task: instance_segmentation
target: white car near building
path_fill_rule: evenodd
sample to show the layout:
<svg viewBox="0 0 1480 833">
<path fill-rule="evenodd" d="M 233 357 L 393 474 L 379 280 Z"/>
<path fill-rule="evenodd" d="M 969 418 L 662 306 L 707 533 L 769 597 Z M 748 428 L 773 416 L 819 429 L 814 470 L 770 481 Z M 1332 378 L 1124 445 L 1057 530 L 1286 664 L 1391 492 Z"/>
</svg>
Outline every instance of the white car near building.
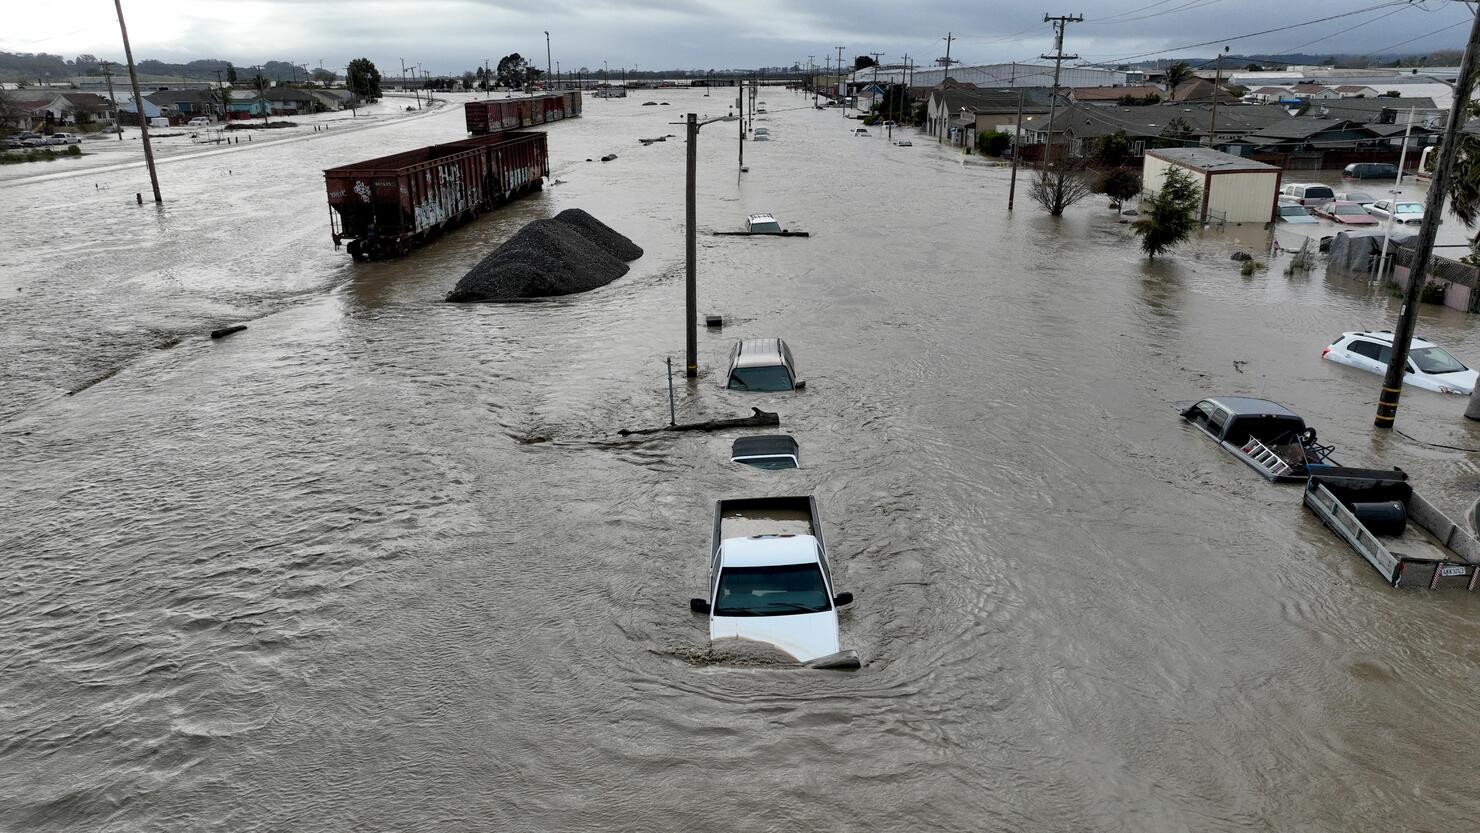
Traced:
<svg viewBox="0 0 1480 833">
<path fill-rule="evenodd" d="M 1475 387 L 1478 371 L 1469 368 L 1441 347 L 1415 336 L 1411 343 L 1404 380 L 1404 384 L 1440 393 L 1469 395 Z M 1346 332 L 1322 351 L 1322 358 L 1382 375 L 1386 374 L 1392 350 L 1393 334 L 1388 331 L 1367 331 L 1363 332 Z"/>
</svg>

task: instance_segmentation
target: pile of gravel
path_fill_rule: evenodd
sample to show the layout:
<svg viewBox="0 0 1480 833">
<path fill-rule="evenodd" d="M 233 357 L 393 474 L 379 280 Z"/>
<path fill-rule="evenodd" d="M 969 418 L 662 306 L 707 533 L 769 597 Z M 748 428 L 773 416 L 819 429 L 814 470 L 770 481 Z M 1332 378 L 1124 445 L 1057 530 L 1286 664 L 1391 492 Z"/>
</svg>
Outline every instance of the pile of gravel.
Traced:
<svg viewBox="0 0 1480 833">
<path fill-rule="evenodd" d="M 626 262 L 641 257 L 644 251 L 627 238 L 580 209 L 567 209 L 554 217 L 529 223 L 471 269 L 447 296 L 448 301 L 510 300 L 563 295 L 587 291 L 603 286 L 624 275 L 630 268 Z"/>
</svg>

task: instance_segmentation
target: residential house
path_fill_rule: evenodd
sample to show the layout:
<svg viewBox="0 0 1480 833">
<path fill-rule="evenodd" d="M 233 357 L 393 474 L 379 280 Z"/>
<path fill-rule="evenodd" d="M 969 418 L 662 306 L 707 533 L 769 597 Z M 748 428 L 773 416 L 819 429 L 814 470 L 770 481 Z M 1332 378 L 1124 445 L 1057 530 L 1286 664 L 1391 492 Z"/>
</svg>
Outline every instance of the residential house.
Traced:
<svg viewBox="0 0 1480 833">
<path fill-rule="evenodd" d="M 179 122 L 179 112 L 171 105 L 163 105 L 153 102 L 146 96 L 141 99 L 144 117 L 151 120 L 158 118 L 168 118 L 175 122 Z M 138 109 L 133 99 L 129 98 L 122 101 L 117 105 L 117 111 L 119 123 L 125 125 L 139 125 Z"/>
<path fill-rule="evenodd" d="M 1336 118 L 1348 118 L 1362 122 L 1393 123 L 1403 124 L 1408 113 L 1413 111 L 1415 124 L 1441 126 L 1445 112 L 1431 97 L 1395 97 L 1379 96 L 1370 98 L 1353 98 L 1312 102 L 1306 109 L 1309 114 L 1324 115 Z"/>
<path fill-rule="evenodd" d="M 209 89 L 165 89 L 146 94 L 145 99 L 158 105 L 171 107 L 178 113 L 188 119 L 199 116 L 218 118 L 222 115 L 221 101 L 217 91 Z"/>
<path fill-rule="evenodd" d="M 950 88 L 933 92 L 927 114 L 927 126 L 932 134 L 957 146 L 973 147 L 978 135 L 994 131 L 1011 133 L 1015 130 L 1020 101 L 1025 133 L 1035 118 L 1041 122 L 1050 109 L 1050 90 L 1037 88 L 987 90 Z"/>
<path fill-rule="evenodd" d="M 1215 89 L 1217 98 L 1218 104 L 1235 104 L 1241 102 L 1241 98 L 1228 91 L 1227 86 L 1216 86 L 1213 81 L 1195 77 L 1182 82 L 1169 92 L 1167 97 L 1172 101 L 1182 103 L 1211 103 L 1214 99 Z"/>
<path fill-rule="evenodd" d="M 264 96 L 269 103 L 272 115 L 287 115 L 306 114 L 315 112 L 316 98 L 304 90 L 291 87 L 274 87 L 264 90 Z"/>
<path fill-rule="evenodd" d="M 1167 95 L 1161 88 L 1151 85 L 1138 85 L 1136 86 L 1104 87 L 1079 87 L 1070 89 L 1068 95 L 1069 100 L 1076 103 L 1091 105 L 1108 106 L 1118 104 L 1121 98 L 1129 97 L 1144 99 L 1154 96 L 1163 100 Z"/>
<path fill-rule="evenodd" d="M 259 96 L 257 91 L 253 89 L 228 89 L 227 119 L 244 119 L 258 117 L 268 114 L 270 110 L 269 102 Z"/>
<path fill-rule="evenodd" d="M 1333 88 L 1313 83 L 1300 83 L 1293 86 L 1291 90 L 1295 97 L 1305 100 L 1325 100 L 1342 98 L 1341 94 Z"/>
<path fill-rule="evenodd" d="M 113 107 L 103 98 L 85 93 L 22 89 L 0 92 L 4 99 L 0 112 L 0 125 L 24 129 L 58 127 L 89 123 L 111 117 Z"/>
<path fill-rule="evenodd" d="M 1263 86 L 1252 90 L 1244 96 L 1244 100 L 1253 103 L 1268 104 L 1294 97 L 1290 87 L 1274 86 Z"/>
<path fill-rule="evenodd" d="M 1374 97 L 1380 95 L 1379 91 L 1369 86 L 1358 84 L 1342 84 L 1331 88 L 1342 98 L 1353 98 Z"/>
<path fill-rule="evenodd" d="M 311 89 L 306 91 L 316 100 L 315 110 L 324 111 L 340 111 L 346 106 L 347 96 L 343 99 L 331 90 Z"/>
</svg>

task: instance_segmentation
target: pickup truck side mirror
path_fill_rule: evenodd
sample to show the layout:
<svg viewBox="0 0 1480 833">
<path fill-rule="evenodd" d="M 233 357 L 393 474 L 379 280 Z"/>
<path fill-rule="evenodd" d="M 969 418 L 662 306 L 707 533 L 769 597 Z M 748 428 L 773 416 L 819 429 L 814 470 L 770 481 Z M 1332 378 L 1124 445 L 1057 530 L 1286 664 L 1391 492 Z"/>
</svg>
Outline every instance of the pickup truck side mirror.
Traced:
<svg viewBox="0 0 1480 833">
<path fill-rule="evenodd" d="M 691 598 L 690 603 L 691 612 L 696 613 L 708 614 L 710 611 L 710 603 L 704 599 L 696 598 Z"/>
<path fill-rule="evenodd" d="M 853 593 L 844 591 L 835 595 L 833 599 L 834 605 L 838 607 L 849 605 L 854 601 Z"/>
<path fill-rule="evenodd" d="M 804 380 L 794 382 L 794 390 L 802 390 L 806 388 L 806 381 Z"/>
</svg>

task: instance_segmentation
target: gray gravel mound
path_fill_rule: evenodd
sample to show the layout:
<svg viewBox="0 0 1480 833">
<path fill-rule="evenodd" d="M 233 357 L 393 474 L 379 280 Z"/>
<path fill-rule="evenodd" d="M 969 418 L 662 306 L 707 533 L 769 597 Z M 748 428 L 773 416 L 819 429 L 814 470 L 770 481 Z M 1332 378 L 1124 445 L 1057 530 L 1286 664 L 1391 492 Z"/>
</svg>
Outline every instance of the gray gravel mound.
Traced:
<svg viewBox="0 0 1480 833">
<path fill-rule="evenodd" d="M 512 300 L 563 295 L 587 291 L 603 286 L 626 274 L 630 267 L 623 261 L 641 257 L 642 249 L 582 210 L 570 209 L 553 218 L 533 221 L 525 226 L 471 269 L 447 296 L 448 301 Z"/>
<path fill-rule="evenodd" d="M 640 258 L 644 253 L 643 249 L 593 216 L 581 209 L 574 208 L 561 211 L 554 219 L 571 225 L 593 243 L 622 261 L 630 261 Z"/>
</svg>

